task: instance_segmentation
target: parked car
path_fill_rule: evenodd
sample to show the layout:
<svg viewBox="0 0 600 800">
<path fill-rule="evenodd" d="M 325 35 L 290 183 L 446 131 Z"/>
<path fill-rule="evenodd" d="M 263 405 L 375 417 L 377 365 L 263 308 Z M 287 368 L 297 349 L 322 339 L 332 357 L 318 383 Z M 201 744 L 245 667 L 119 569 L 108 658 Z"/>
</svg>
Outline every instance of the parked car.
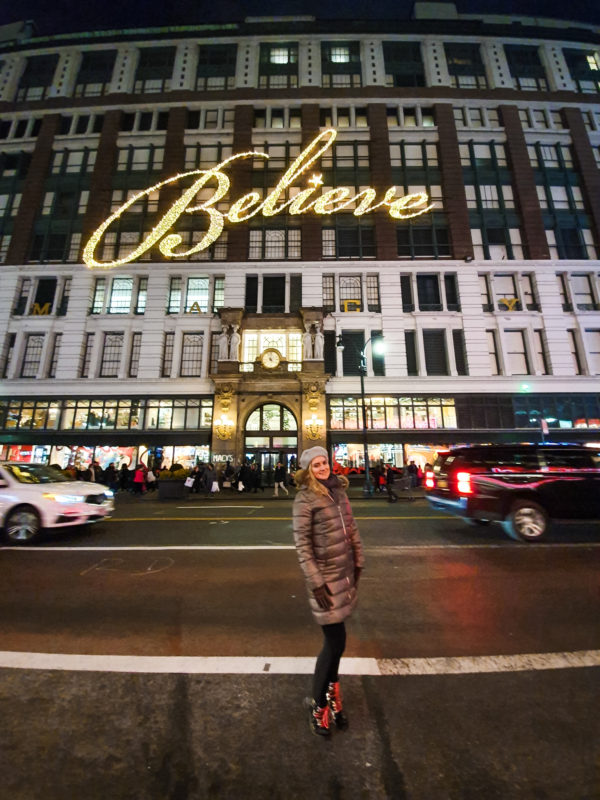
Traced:
<svg viewBox="0 0 600 800">
<path fill-rule="evenodd" d="M 556 520 L 582 521 L 600 518 L 600 450 L 576 445 L 538 444 L 526 445 L 487 445 L 457 448 L 439 454 L 432 469 L 426 473 L 424 483 L 427 499 L 431 507 L 460 517 L 472 525 L 484 525 L 494 521 L 500 522 L 508 535 L 516 540 L 529 542 L 539 541 L 545 537 L 552 522 Z"/>
<path fill-rule="evenodd" d="M 70 480 L 55 468 L 39 464 L 0 462 L 0 523 L 8 540 L 14 543 L 25 543 L 34 540 L 43 529 L 59 528 L 93 522 L 108 518 L 114 509 L 113 492 L 106 487 L 97 483 Z"/>
</svg>

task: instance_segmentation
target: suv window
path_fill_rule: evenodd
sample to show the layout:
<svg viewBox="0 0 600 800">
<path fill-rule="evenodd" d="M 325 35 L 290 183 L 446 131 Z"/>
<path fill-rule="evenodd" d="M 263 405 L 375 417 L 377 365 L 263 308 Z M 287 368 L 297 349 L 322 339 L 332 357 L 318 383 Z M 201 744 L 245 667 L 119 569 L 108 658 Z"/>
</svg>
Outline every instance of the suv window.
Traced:
<svg viewBox="0 0 600 800">
<path fill-rule="evenodd" d="M 572 469 L 591 469 L 599 467 L 598 454 L 591 451 L 553 450 L 543 450 L 542 455 L 547 467 L 551 469 L 565 468 Z"/>
<path fill-rule="evenodd" d="M 460 456 L 461 463 L 468 467 L 482 467 L 491 470 L 514 467 L 520 470 L 539 470 L 539 463 L 536 449 L 525 450 L 496 449 L 490 448 L 485 450 L 480 450 L 464 451 Z"/>
</svg>

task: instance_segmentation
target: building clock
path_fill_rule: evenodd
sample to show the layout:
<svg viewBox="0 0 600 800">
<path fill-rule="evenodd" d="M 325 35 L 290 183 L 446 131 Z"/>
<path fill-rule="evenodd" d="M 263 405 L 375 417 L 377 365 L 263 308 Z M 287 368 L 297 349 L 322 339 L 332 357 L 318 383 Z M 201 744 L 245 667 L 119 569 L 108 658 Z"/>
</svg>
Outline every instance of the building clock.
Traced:
<svg viewBox="0 0 600 800">
<path fill-rule="evenodd" d="M 262 366 L 267 369 L 274 369 L 278 367 L 280 363 L 282 358 L 280 353 L 277 349 L 273 348 L 269 348 L 264 350 L 260 358 Z"/>
</svg>

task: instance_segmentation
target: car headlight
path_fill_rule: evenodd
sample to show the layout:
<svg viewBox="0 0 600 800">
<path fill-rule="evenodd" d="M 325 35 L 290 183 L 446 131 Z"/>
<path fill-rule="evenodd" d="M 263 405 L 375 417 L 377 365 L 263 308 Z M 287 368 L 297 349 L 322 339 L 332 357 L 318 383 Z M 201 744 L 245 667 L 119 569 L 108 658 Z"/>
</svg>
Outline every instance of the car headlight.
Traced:
<svg viewBox="0 0 600 800">
<path fill-rule="evenodd" d="M 71 504 L 79 503 L 84 501 L 84 495 L 68 495 L 64 494 L 44 493 L 43 496 L 45 499 L 49 499 L 58 502 L 58 503 Z"/>
<path fill-rule="evenodd" d="M 109 489 L 105 489 L 104 492 L 105 496 L 108 498 L 115 496 L 113 491 Z"/>
</svg>

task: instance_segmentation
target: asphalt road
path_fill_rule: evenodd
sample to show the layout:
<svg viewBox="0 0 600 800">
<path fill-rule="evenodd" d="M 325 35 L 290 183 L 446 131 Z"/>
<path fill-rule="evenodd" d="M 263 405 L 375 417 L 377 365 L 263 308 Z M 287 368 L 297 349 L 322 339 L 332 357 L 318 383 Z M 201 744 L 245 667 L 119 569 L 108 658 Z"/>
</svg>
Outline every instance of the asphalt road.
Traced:
<svg viewBox="0 0 600 800">
<path fill-rule="evenodd" d="M 600 525 L 560 527 L 545 545 L 519 545 L 495 528 L 473 529 L 429 510 L 423 500 L 389 505 L 382 500 L 352 500 L 368 557 L 358 610 L 349 623 L 343 685 L 352 728 L 326 742 L 311 737 L 301 706 L 321 637 L 309 613 L 291 536 L 290 502 L 251 495 L 164 503 L 149 499 L 119 498 L 113 521 L 48 537 L 34 547 L 0 549 L 3 591 L 0 595 L 0 767 L 6 797 L 15 800 L 82 798 L 411 798 L 545 798 L 600 798 L 600 576 Z"/>
</svg>

